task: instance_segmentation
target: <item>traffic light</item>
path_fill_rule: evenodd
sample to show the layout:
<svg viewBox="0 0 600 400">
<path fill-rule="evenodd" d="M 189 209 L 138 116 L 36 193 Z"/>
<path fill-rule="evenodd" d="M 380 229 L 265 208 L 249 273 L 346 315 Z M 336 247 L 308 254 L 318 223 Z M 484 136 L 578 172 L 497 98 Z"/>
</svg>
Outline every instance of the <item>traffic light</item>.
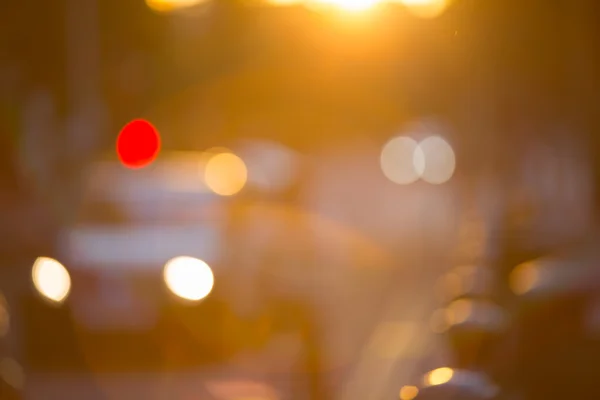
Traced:
<svg viewBox="0 0 600 400">
<path fill-rule="evenodd" d="M 142 168 L 152 163 L 159 154 L 161 143 L 160 135 L 156 128 L 149 122 L 141 119 L 137 119 L 127 124 L 121 131 L 117 139 L 116 148 L 119 159 L 123 165 L 129 168 Z"/>
</svg>

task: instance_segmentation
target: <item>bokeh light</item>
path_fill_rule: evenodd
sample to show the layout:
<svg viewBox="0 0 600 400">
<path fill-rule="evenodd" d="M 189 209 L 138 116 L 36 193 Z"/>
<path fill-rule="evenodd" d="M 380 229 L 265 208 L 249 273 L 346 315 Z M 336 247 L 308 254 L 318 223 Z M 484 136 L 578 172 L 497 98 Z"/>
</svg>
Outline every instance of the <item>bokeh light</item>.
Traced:
<svg viewBox="0 0 600 400">
<path fill-rule="evenodd" d="M 451 380 L 455 372 L 450 368 L 444 366 L 443 368 L 439 368 L 432 371 L 428 373 L 425 379 L 425 383 L 432 386 L 445 384 Z"/>
<path fill-rule="evenodd" d="M 170 260 L 165 266 L 164 271 L 164 279 L 167 286 L 172 293 L 183 299 L 193 301 L 198 301 L 209 295 L 212 290 L 214 283 L 214 277 L 211 268 L 203 261 L 194 257 L 181 256 Z"/>
<path fill-rule="evenodd" d="M 418 144 L 418 150 L 414 151 L 413 156 L 413 167 L 421 178 L 425 181 L 432 184 L 441 184 L 447 182 L 453 176 L 456 165 L 456 160 L 454 151 L 448 142 L 439 136 L 431 136 Z"/>
<path fill-rule="evenodd" d="M 519 265 L 510 273 L 509 280 L 509 285 L 511 289 L 515 294 L 522 295 L 532 290 L 540 282 L 540 268 L 533 262 L 528 262 Z"/>
<path fill-rule="evenodd" d="M 470 318 L 473 313 L 474 309 L 473 301 L 465 299 L 461 299 L 455 301 L 450 304 L 446 310 L 446 321 L 451 325 L 455 325 L 460 324 L 466 322 Z"/>
<path fill-rule="evenodd" d="M 400 400 L 412 400 L 418 395 L 419 391 L 417 387 L 415 386 L 403 386 L 399 392 L 399 396 Z"/>
<path fill-rule="evenodd" d="M 206 2 L 206 0 L 146 0 L 147 6 L 154 11 L 161 13 L 166 13 L 174 11 L 192 7 Z"/>
<path fill-rule="evenodd" d="M 414 15 L 421 18 L 434 18 L 442 14 L 450 4 L 450 0 L 400 0 L 401 3 Z"/>
<path fill-rule="evenodd" d="M 423 156 L 418 144 L 414 139 L 404 136 L 400 136 L 392 139 L 386 143 L 381 153 L 380 160 L 381 168 L 385 176 L 391 181 L 398 184 L 409 184 L 415 182 L 419 177 L 419 172 L 415 167 L 415 159 Z"/>
<path fill-rule="evenodd" d="M 222 196 L 230 196 L 235 194 L 242 190 L 247 182 L 248 174 L 247 168 L 243 160 L 234 154 L 229 152 L 223 152 L 212 155 L 205 165 L 205 172 L 204 174 L 206 185 L 215 193 Z"/>
<path fill-rule="evenodd" d="M 129 122 L 121 131 L 117 139 L 116 149 L 119 159 L 123 165 L 129 168 L 142 168 L 152 163 L 158 155 L 161 143 L 159 134 L 155 127 L 147 121 L 139 119 Z"/>
<path fill-rule="evenodd" d="M 34 263 L 32 271 L 32 277 L 34 285 L 38 292 L 44 297 L 52 302 L 59 303 L 66 299 L 71 289 L 71 281 L 70 276 L 66 268 L 59 262 L 51 258 L 43 257 L 39 257 Z"/>
</svg>

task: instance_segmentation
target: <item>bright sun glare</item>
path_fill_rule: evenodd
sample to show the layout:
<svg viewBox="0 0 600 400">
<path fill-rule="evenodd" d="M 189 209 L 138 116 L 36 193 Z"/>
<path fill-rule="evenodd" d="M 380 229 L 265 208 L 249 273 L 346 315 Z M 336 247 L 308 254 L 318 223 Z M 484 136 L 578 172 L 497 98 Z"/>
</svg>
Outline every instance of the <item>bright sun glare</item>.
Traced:
<svg viewBox="0 0 600 400">
<path fill-rule="evenodd" d="M 331 9 L 344 11 L 352 13 L 361 13 L 372 9 L 383 3 L 400 3 L 416 16 L 427 18 L 431 18 L 440 15 L 447 7 L 451 0 L 264 0 L 274 6 L 286 6 L 295 5 L 303 3 L 313 9 Z M 192 7 L 209 1 L 211 0 L 145 0 L 148 7 L 157 12 L 162 13 L 167 13 Z"/>
<path fill-rule="evenodd" d="M 368 10 L 376 6 L 379 2 L 379 0 L 334 0 L 330 3 L 340 9 L 351 12 L 359 12 Z"/>
<path fill-rule="evenodd" d="M 413 14 L 419 17 L 426 18 L 431 18 L 436 17 L 443 13 L 448 6 L 449 6 L 450 0 L 400 0 L 401 3 Z"/>
</svg>

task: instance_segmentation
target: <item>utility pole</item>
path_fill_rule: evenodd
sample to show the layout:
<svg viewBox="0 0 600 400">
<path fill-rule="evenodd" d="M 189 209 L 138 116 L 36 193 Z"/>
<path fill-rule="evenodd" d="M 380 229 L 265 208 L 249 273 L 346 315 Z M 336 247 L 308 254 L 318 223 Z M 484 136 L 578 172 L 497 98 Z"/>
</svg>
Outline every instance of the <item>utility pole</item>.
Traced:
<svg viewBox="0 0 600 400">
<path fill-rule="evenodd" d="M 83 161 L 92 153 L 105 125 L 105 111 L 101 91 L 101 64 L 99 15 L 98 10 L 99 4 L 98 0 L 67 0 L 66 19 L 67 69 L 67 93 L 69 114 L 67 148 L 76 163 Z"/>
<path fill-rule="evenodd" d="M 100 36 L 99 5 L 98 0 L 66 0 L 66 9 L 67 87 L 67 105 L 68 109 L 67 128 L 67 134 L 65 145 L 61 147 L 66 153 L 63 158 L 68 160 L 68 171 L 80 171 L 82 166 L 92 157 L 95 151 L 103 130 L 107 125 L 105 107 L 101 92 L 101 59 Z M 61 191 L 67 193 L 61 204 L 65 205 L 63 216 L 69 218 L 68 211 L 74 208 L 70 206 L 72 199 L 76 199 L 79 176 L 69 176 L 62 179 L 68 181 L 66 190 Z"/>
</svg>

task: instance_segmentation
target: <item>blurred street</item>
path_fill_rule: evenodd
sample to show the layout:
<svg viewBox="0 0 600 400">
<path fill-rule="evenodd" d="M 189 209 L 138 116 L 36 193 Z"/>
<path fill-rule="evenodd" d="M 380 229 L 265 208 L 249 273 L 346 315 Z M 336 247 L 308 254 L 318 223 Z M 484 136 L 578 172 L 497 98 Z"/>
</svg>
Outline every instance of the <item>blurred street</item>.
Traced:
<svg viewBox="0 0 600 400">
<path fill-rule="evenodd" d="M 6 5 L 0 14 L 0 400 L 390 400 L 539 400 L 595 397 L 594 366 L 600 353 L 597 328 L 598 280 L 595 244 L 600 181 L 598 105 L 600 60 L 599 6 L 592 0 L 529 1 L 419 0 L 61 0 L 53 2 L 22 0 Z"/>
</svg>

